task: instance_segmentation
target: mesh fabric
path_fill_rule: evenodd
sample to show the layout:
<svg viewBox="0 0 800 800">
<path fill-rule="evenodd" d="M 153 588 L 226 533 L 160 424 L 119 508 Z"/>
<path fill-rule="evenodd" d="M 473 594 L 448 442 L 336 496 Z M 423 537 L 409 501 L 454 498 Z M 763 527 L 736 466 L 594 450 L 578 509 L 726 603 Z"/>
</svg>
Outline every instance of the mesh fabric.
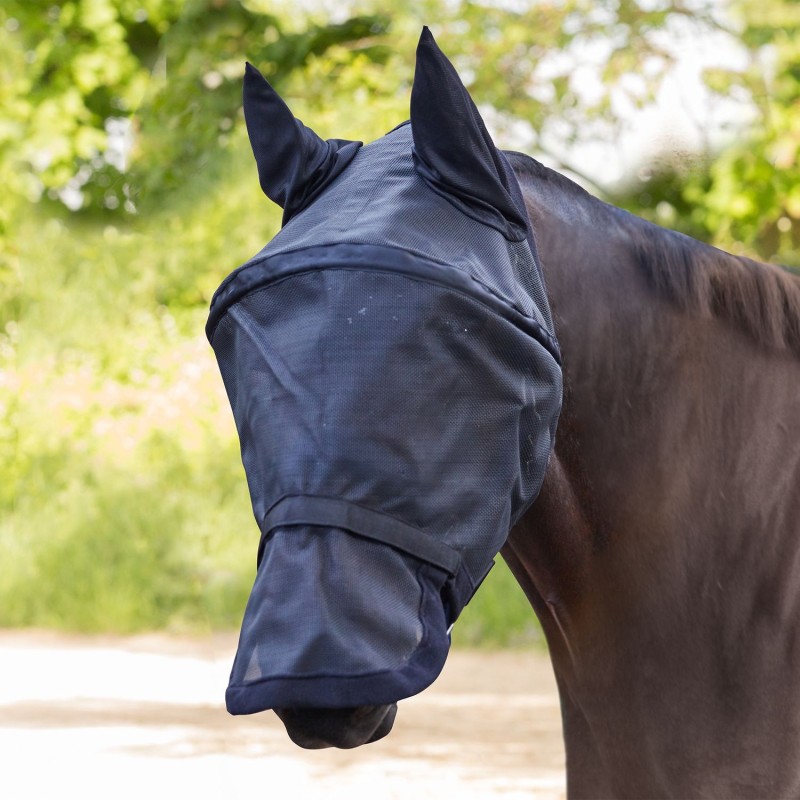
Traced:
<svg viewBox="0 0 800 800">
<path fill-rule="evenodd" d="M 438 676 L 449 648 L 448 626 L 456 619 L 491 566 L 510 529 L 537 497 L 552 448 L 561 400 L 561 375 L 551 317 L 531 236 L 512 239 L 427 184 L 415 170 L 409 125 L 358 151 L 348 166 L 257 255 L 224 282 L 214 299 L 207 328 L 232 406 L 256 521 L 261 529 L 258 572 L 245 615 L 226 700 L 232 714 L 291 706 L 341 707 L 390 703 L 424 689 Z"/>
</svg>

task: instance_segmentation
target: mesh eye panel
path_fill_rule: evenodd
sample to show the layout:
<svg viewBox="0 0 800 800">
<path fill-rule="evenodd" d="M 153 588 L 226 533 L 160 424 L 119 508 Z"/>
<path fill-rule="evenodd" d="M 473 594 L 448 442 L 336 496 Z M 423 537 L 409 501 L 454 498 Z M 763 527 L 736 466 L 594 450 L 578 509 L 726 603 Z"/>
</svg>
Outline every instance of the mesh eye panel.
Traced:
<svg viewBox="0 0 800 800">
<path fill-rule="evenodd" d="M 260 522 L 270 507 L 285 495 L 309 494 L 341 498 L 391 516 L 439 537 L 462 552 L 472 582 L 478 582 L 515 521 L 539 490 L 547 462 L 560 395 L 557 364 L 536 342 L 468 296 L 399 275 L 349 270 L 327 270 L 296 275 L 248 295 L 222 319 L 213 341 L 237 424 L 256 519 Z"/>
</svg>

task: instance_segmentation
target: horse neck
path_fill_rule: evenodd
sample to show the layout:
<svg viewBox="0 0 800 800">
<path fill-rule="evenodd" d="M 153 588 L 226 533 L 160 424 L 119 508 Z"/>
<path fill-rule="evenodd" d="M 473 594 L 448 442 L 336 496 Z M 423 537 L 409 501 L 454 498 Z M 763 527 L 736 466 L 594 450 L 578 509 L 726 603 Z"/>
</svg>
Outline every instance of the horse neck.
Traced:
<svg viewBox="0 0 800 800">
<path fill-rule="evenodd" d="M 565 398 L 555 451 L 539 500 L 508 544 L 509 557 L 527 591 L 548 617 L 560 606 L 576 615 L 581 604 L 594 625 L 599 625 L 595 592 L 614 584 L 618 608 L 602 607 L 606 619 L 654 604 L 688 615 L 696 612 L 699 600 L 742 573 L 743 565 L 724 553 L 740 551 L 742 564 L 761 546 L 779 546 L 796 527 L 800 504 L 785 488 L 800 481 L 799 359 L 791 353 L 766 349 L 726 320 L 685 311 L 650 284 L 631 234 L 633 218 L 556 181 L 527 179 L 522 184 L 536 234 L 564 360 Z M 668 235 L 652 225 L 648 235 Z M 556 648 L 566 629 L 556 632 Z"/>
<path fill-rule="evenodd" d="M 648 304 L 648 287 L 636 268 L 629 241 L 613 213 L 598 201 L 572 193 L 557 181 L 528 177 L 521 181 L 545 274 L 546 283 L 563 357 L 564 402 L 554 450 L 541 492 L 534 506 L 510 536 L 503 554 L 541 619 L 554 659 L 569 662 L 576 654 L 568 652 L 576 606 L 585 595 L 597 557 L 609 539 L 611 524 L 605 509 L 609 482 L 622 485 L 628 476 L 608 468 L 609 464 L 620 465 L 616 452 L 622 440 L 641 427 L 631 408 L 631 396 L 658 358 L 656 340 L 645 353 L 630 347 L 631 342 L 642 338 L 644 328 L 660 323 Z"/>
<path fill-rule="evenodd" d="M 536 234 L 564 362 L 565 397 L 555 450 L 538 500 L 510 536 L 502 552 L 542 621 L 562 696 L 571 792 L 612 796 L 625 784 L 628 796 L 693 795 L 701 785 L 709 796 L 730 796 L 732 785 L 749 785 L 738 768 L 771 737 L 769 726 L 800 731 L 796 705 L 775 703 L 776 697 L 800 697 L 800 637 L 793 636 L 800 613 L 800 530 L 800 360 L 795 353 L 767 348 L 727 319 L 685 311 L 650 284 L 631 236 L 631 217 L 546 179 L 522 178 L 521 183 Z M 799 776 L 765 753 L 763 762 L 771 765 L 775 797 Z M 676 767 L 664 784 L 652 783 L 660 763 L 645 756 L 669 751 Z M 689 727 L 700 743 L 677 741 L 673 731 Z M 727 766 L 709 771 L 698 760 L 698 752 L 708 763 Z M 800 748 L 800 732 L 790 746 Z"/>
</svg>

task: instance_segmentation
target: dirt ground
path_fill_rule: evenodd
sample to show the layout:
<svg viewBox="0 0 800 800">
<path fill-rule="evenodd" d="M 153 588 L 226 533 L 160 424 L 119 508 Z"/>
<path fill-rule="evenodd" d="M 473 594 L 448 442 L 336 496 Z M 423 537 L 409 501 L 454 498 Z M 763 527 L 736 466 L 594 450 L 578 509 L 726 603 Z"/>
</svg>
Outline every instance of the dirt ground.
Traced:
<svg viewBox="0 0 800 800">
<path fill-rule="evenodd" d="M 293 800 L 393 800 L 397 798 L 470 800 L 480 798 L 552 800 L 564 797 L 564 757 L 556 690 L 548 660 L 541 653 L 452 652 L 438 681 L 422 694 L 401 703 L 393 732 L 382 741 L 351 751 L 303 751 L 290 742 L 277 718 L 271 713 L 233 718 L 224 710 L 224 692 L 236 642 L 232 635 L 193 639 L 154 636 L 123 638 L 65 636 L 53 633 L 0 631 L 0 758 L 3 800 L 38 800 L 51 797 L 156 800 L 166 798 L 267 800 L 276 796 Z"/>
</svg>

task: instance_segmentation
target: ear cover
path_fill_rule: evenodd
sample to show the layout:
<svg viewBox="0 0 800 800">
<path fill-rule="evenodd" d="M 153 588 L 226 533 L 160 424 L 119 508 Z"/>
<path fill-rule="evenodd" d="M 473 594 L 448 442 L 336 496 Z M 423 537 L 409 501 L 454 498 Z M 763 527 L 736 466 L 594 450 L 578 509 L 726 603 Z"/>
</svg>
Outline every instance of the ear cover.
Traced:
<svg viewBox="0 0 800 800">
<path fill-rule="evenodd" d="M 350 163 L 363 142 L 337 139 L 323 140 L 296 118 L 274 89 L 254 66 L 247 62 L 243 88 L 243 101 L 246 126 L 258 169 L 260 184 L 265 194 L 284 209 L 283 221 L 284 225 L 297 213 L 310 204 Z"/>
<path fill-rule="evenodd" d="M 509 164 L 494 144 L 474 103 L 453 66 L 439 48 L 427 26 L 422 31 L 416 54 L 416 67 L 411 97 L 411 123 L 414 142 L 414 157 L 416 169 L 432 189 L 445 197 L 467 214 L 501 231 L 508 239 L 517 241 L 526 237 L 529 231 L 528 218 L 517 182 Z"/>
</svg>

